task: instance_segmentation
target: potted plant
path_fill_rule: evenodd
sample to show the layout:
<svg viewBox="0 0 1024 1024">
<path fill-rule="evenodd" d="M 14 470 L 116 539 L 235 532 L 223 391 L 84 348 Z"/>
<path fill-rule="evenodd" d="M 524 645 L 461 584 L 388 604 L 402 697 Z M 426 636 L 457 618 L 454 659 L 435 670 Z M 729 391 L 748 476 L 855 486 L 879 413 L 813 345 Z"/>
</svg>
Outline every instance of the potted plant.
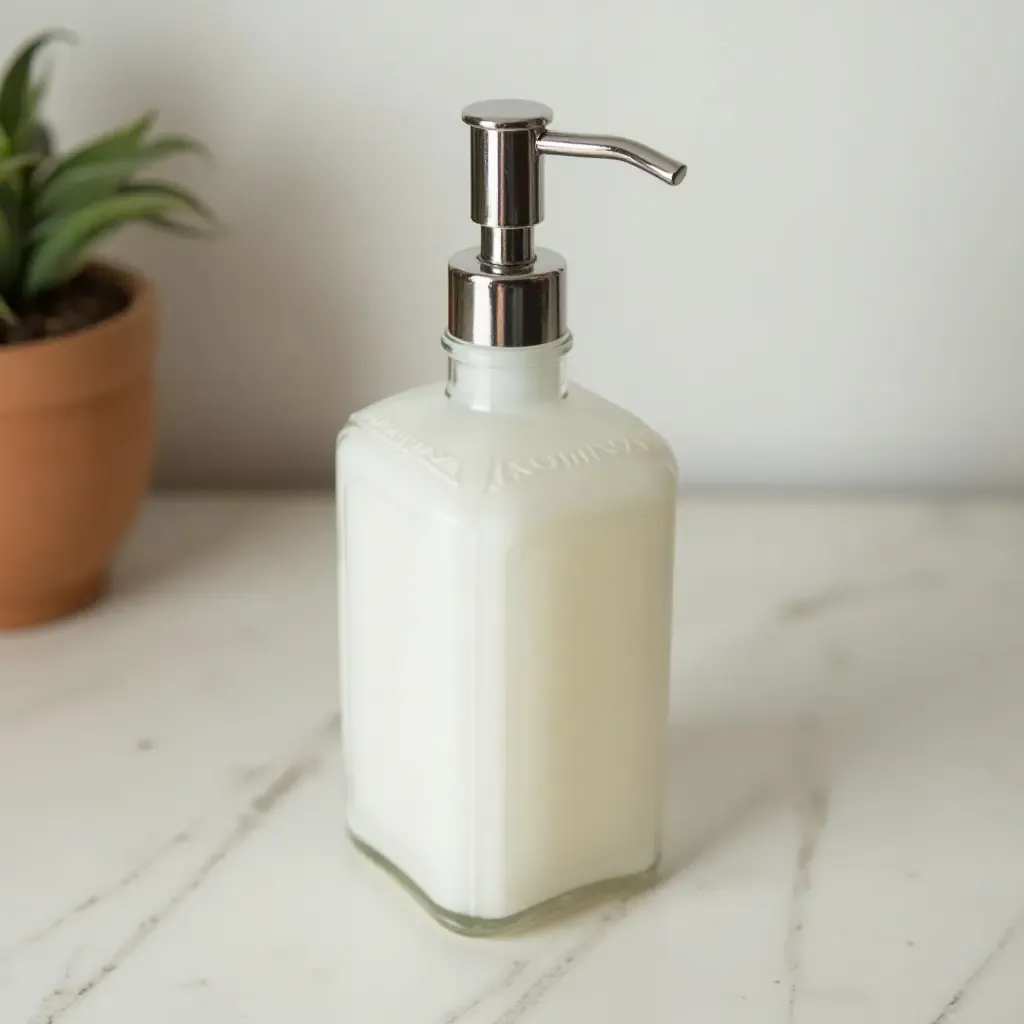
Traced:
<svg viewBox="0 0 1024 1024">
<path fill-rule="evenodd" d="M 153 287 L 142 275 L 91 256 L 94 246 L 128 222 L 141 222 L 185 234 L 202 233 L 213 221 L 207 207 L 179 186 L 138 177 L 143 169 L 172 154 L 206 152 L 198 142 L 185 135 L 154 135 L 152 114 L 62 154 L 41 114 L 46 82 L 33 71 L 38 52 L 68 33 L 46 32 L 30 40 L 12 57 L 0 85 L 0 627 L 17 627 L 46 621 L 90 605 L 102 592 L 110 557 L 135 518 L 151 475 L 155 441 L 154 361 L 157 321 Z"/>
</svg>

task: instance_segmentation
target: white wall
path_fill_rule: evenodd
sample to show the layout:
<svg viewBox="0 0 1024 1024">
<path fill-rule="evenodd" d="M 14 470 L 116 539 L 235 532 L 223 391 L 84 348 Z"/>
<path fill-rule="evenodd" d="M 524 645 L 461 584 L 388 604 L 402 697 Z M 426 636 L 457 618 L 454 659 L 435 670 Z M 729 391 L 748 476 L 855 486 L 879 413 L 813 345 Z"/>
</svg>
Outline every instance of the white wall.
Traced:
<svg viewBox="0 0 1024 1024">
<path fill-rule="evenodd" d="M 116 246 L 156 277 L 165 299 L 162 477 L 174 483 L 322 483 L 330 479 L 333 435 L 351 410 L 394 390 L 440 376 L 446 257 L 476 239 L 467 215 L 467 134 L 458 113 L 468 101 L 498 95 L 523 95 L 552 105 L 558 128 L 630 134 L 687 160 L 690 176 L 675 192 L 619 165 L 550 160 L 542 242 L 569 258 L 574 378 L 641 412 L 676 445 L 689 483 L 741 485 L 1014 485 L 1024 483 L 1024 5 L 1017 0 L 866 0 L 856 3 L 738 0 L 434 0 L 174 0 L 39 0 L 5 5 L 0 22 L 5 47 L 47 23 L 74 27 L 83 42 L 59 56 L 52 112 L 67 142 L 154 104 L 170 127 L 193 131 L 214 145 L 220 165 L 213 176 L 186 169 L 234 227 L 228 240 L 207 247 L 135 233 Z"/>
</svg>

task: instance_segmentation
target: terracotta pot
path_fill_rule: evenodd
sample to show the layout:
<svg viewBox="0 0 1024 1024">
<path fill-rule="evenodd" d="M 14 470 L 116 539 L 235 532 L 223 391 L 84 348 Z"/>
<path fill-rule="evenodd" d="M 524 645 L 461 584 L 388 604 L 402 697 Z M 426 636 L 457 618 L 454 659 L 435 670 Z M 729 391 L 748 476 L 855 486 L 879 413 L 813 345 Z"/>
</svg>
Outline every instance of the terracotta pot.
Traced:
<svg viewBox="0 0 1024 1024">
<path fill-rule="evenodd" d="M 135 518 L 151 477 L 155 443 L 155 386 L 156 309 L 152 288 L 143 278 L 123 269 L 100 263 L 89 271 L 112 279 L 132 298 L 124 312 L 90 328 L 50 340 L 0 347 L 0 629 L 36 624 L 74 612 L 94 602 L 103 591 L 110 557 Z"/>
</svg>

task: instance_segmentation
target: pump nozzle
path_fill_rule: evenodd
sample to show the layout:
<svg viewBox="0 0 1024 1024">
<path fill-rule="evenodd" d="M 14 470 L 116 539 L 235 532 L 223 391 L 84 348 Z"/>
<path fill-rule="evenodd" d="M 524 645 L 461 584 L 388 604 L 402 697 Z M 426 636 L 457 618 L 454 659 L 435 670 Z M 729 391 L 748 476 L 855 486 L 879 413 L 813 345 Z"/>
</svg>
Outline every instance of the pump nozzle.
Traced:
<svg viewBox="0 0 1024 1024">
<path fill-rule="evenodd" d="M 607 159 L 622 161 L 647 172 L 661 181 L 673 186 L 679 185 L 685 176 L 687 169 L 685 165 L 662 153 L 634 140 L 613 136 L 550 132 L 546 132 L 537 140 L 537 149 L 540 154 Z"/>
</svg>

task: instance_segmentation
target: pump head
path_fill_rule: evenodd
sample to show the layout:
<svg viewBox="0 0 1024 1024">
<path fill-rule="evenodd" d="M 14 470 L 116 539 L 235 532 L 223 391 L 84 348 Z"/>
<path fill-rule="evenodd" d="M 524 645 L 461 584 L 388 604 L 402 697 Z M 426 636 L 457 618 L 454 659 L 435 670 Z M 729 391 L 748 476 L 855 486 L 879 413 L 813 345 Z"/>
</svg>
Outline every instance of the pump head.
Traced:
<svg viewBox="0 0 1024 1024">
<path fill-rule="evenodd" d="M 679 185 L 686 173 L 685 165 L 638 142 L 619 137 L 552 132 L 547 127 L 554 115 L 548 107 L 531 101 L 506 99 L 478 102 L 464 109 L 462 118 L 470 127 L 471 219 L 481 227 L 481 248 L 456 252 L 449 265 L 448 334 L 458 340 L 491 347 L 523 347 L 555 341 L 566 334 L 565 262 L 555 251 L 534 248 L 533 229 L 543 218 L 543 155 L 557 155 L 619 160 L 640 168 L 669 185 Z"/>
</svg>

